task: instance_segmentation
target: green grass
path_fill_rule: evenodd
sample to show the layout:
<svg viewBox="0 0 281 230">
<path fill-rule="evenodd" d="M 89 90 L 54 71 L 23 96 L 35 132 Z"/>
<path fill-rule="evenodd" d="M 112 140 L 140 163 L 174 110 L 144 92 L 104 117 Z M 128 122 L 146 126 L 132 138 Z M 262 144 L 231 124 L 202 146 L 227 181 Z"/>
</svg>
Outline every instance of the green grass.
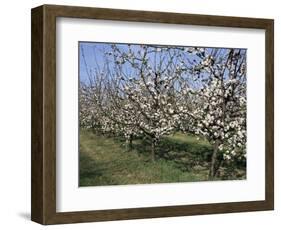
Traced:
<svg viewBox="0 0 281 230">
<path fill-rule="evenodd" d="M 151 163 L 149 154 L 150 150 L 150 146 L 147 140 L 134 140 L 132 150 L 127 150 L 124 145 L 124 142 L 115 138 L 96 135 L 89 131 L 81 130 L 80 137 L 80 186 L 113 185 L 138 184 L 159 183 L 184 182 L 199 181 L 207 180 L 208 170 L 208 164 L 201 164 L 208 158 L 211 151 L 210 145 L 204 140 L 197 140 L 196 137 L 178 133 L 165 138 L 160 142 L 156 149 L 157 155 L 157 160 Z"/>
</svg>

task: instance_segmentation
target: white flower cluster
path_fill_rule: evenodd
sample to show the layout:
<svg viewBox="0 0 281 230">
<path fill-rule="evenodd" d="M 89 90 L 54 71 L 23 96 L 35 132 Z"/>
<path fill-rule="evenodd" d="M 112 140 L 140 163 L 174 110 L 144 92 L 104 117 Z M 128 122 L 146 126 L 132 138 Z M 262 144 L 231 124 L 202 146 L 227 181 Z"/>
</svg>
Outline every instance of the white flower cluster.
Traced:
<svg viewBox="0 0 281 230">
<path fill-rule="evenodd" d="M 193 117 L 195 121 L 194 129 L 196 134 L 204 136 L 206 138 L 212 143 L 219 142 L 218 149 L 224 153 L 224 159 L 229 160 L 236 158 L 242 159 L 241 158 L 245 157 L 246 151 L 246 83 L 243 79 L 244 75 L 237 74 L 233 74 L 233 69 L 237 69 L 238 61 L 236 58 L 233 65 L 229 65 L 229 62 L 221 65 L 214 66 L 211 62 L 208 67 L 212 70 L 207 80 L 203 82 L 201 87 L 197 94 L 197 98 L 193 101 L 196 106 L 193 112 Z M 226 77 L 223 72 L 230 73 Z M 239 63 L 243 66 L 244 63 Z"/>
</svg>

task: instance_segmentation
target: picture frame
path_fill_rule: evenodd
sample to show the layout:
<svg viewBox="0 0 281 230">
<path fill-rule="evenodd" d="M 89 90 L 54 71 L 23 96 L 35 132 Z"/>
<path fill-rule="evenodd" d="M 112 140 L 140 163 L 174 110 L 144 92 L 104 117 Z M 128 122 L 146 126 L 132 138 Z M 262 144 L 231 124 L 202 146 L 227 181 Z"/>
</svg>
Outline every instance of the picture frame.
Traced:
<svg viewBox="0 0 281 230">
<path fill-rule="evenodd" d="M 31 219 L 41 224 L 63 224 L 70 223 L 150 218 L 196 215 L 239 212 L 274 210 L 274 21 L 270 19 L 249 18 L 203 15 L 157 12 L 124 10 L 70 6 L 48 5 L 43 5 L 33 9 L 31 14 L 32 28 L 32 99 L 32 126 L 31 189 Z M 255 29 L 265 30 L 265 138 L 265 200 L 228 202 L 161 206 L 109 209 L 86 211 L 80 211 L 58 212 L 56 207 L 57 201 L 56 189 L 58 184 L 56 178 L 57 166 L 56 145 L 56 128 L 57 124 L 56 117 L 56 67 L 57 59 L 56 52 L 57 48 L 56 37 L 56 19 L 61 18 L 72 18 L 134 22 L 159 23 L 165 26 L 171 24 L 198 26 Z"/>
</svg>

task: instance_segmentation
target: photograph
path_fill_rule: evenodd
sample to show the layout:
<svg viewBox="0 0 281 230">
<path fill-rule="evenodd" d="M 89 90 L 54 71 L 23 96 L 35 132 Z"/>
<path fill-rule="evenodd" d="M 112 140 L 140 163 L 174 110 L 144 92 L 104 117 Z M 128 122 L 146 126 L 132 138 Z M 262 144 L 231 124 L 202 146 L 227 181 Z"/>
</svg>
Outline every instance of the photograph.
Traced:
<svg viewBox="0 0 281 230">
<path fill-rule="evenodd" d="M 260 17 L 248 11 L 230 14 L 228 6 L 218 12 L 198 11 L 198 14 L 190 12 L 190 7 L 184 12 L 182 5 L 175 11 L 150 10 L 159 7 L 141 8 L 112 7 L 61 5 L 45 4 L 31 8 L 31 29 L 31 111 L 29 111 L 31 126 L 31 174 L 30 220 L 43 225 L 68 224 L 91 222 L 146 219 L 201 215 L 263 211 L 271 211 L 275 209 L 274 157 L 275 141 L 274 116 L 274 27 L 276 20 L 272 17 Z"/>
<path fill-rule="evenodd" d="M 95 186 L 141 184 L 190 182 L 232 180 L 246 180 L 247 103 L 247 76 L 246 72 L 247 60 L 247 49 L 242 48 L 204 47 L 138 44 L 102 43 L 98 42 L 80 41 L 78 45 L 79 61 L 79 186 Z"/>
</svg>

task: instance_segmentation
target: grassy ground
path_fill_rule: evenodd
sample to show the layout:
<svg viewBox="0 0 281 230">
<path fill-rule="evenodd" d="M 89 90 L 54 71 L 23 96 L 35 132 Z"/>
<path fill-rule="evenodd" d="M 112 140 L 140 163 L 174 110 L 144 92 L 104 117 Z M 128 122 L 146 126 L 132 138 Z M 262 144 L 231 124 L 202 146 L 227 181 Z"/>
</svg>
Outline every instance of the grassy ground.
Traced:
<svg viewBox="0 0 281 230">
<path fill-rule="evenodd" d="M 149 154 L 150 150 L 150 146 L 147 140 L 134 140 L 132 149 L 127 150 L 123 141 L 113 138 L 96 135 L 89 131 L 81 130 L 80 137 L 80 186 L 113 185 L 158 183 L 181 182 L 200 181 L 207 180 L 208 170 L 208 163 L 202 163 L 207 161 L 210 156 L 211 148 L 209 144 L 203 140 L 197 140 L 196 137 L 178 133 L 165 138 L 161 141 L 156 149 L 157 155 L 157 160 L 151 163 Z"/>
</svg>

